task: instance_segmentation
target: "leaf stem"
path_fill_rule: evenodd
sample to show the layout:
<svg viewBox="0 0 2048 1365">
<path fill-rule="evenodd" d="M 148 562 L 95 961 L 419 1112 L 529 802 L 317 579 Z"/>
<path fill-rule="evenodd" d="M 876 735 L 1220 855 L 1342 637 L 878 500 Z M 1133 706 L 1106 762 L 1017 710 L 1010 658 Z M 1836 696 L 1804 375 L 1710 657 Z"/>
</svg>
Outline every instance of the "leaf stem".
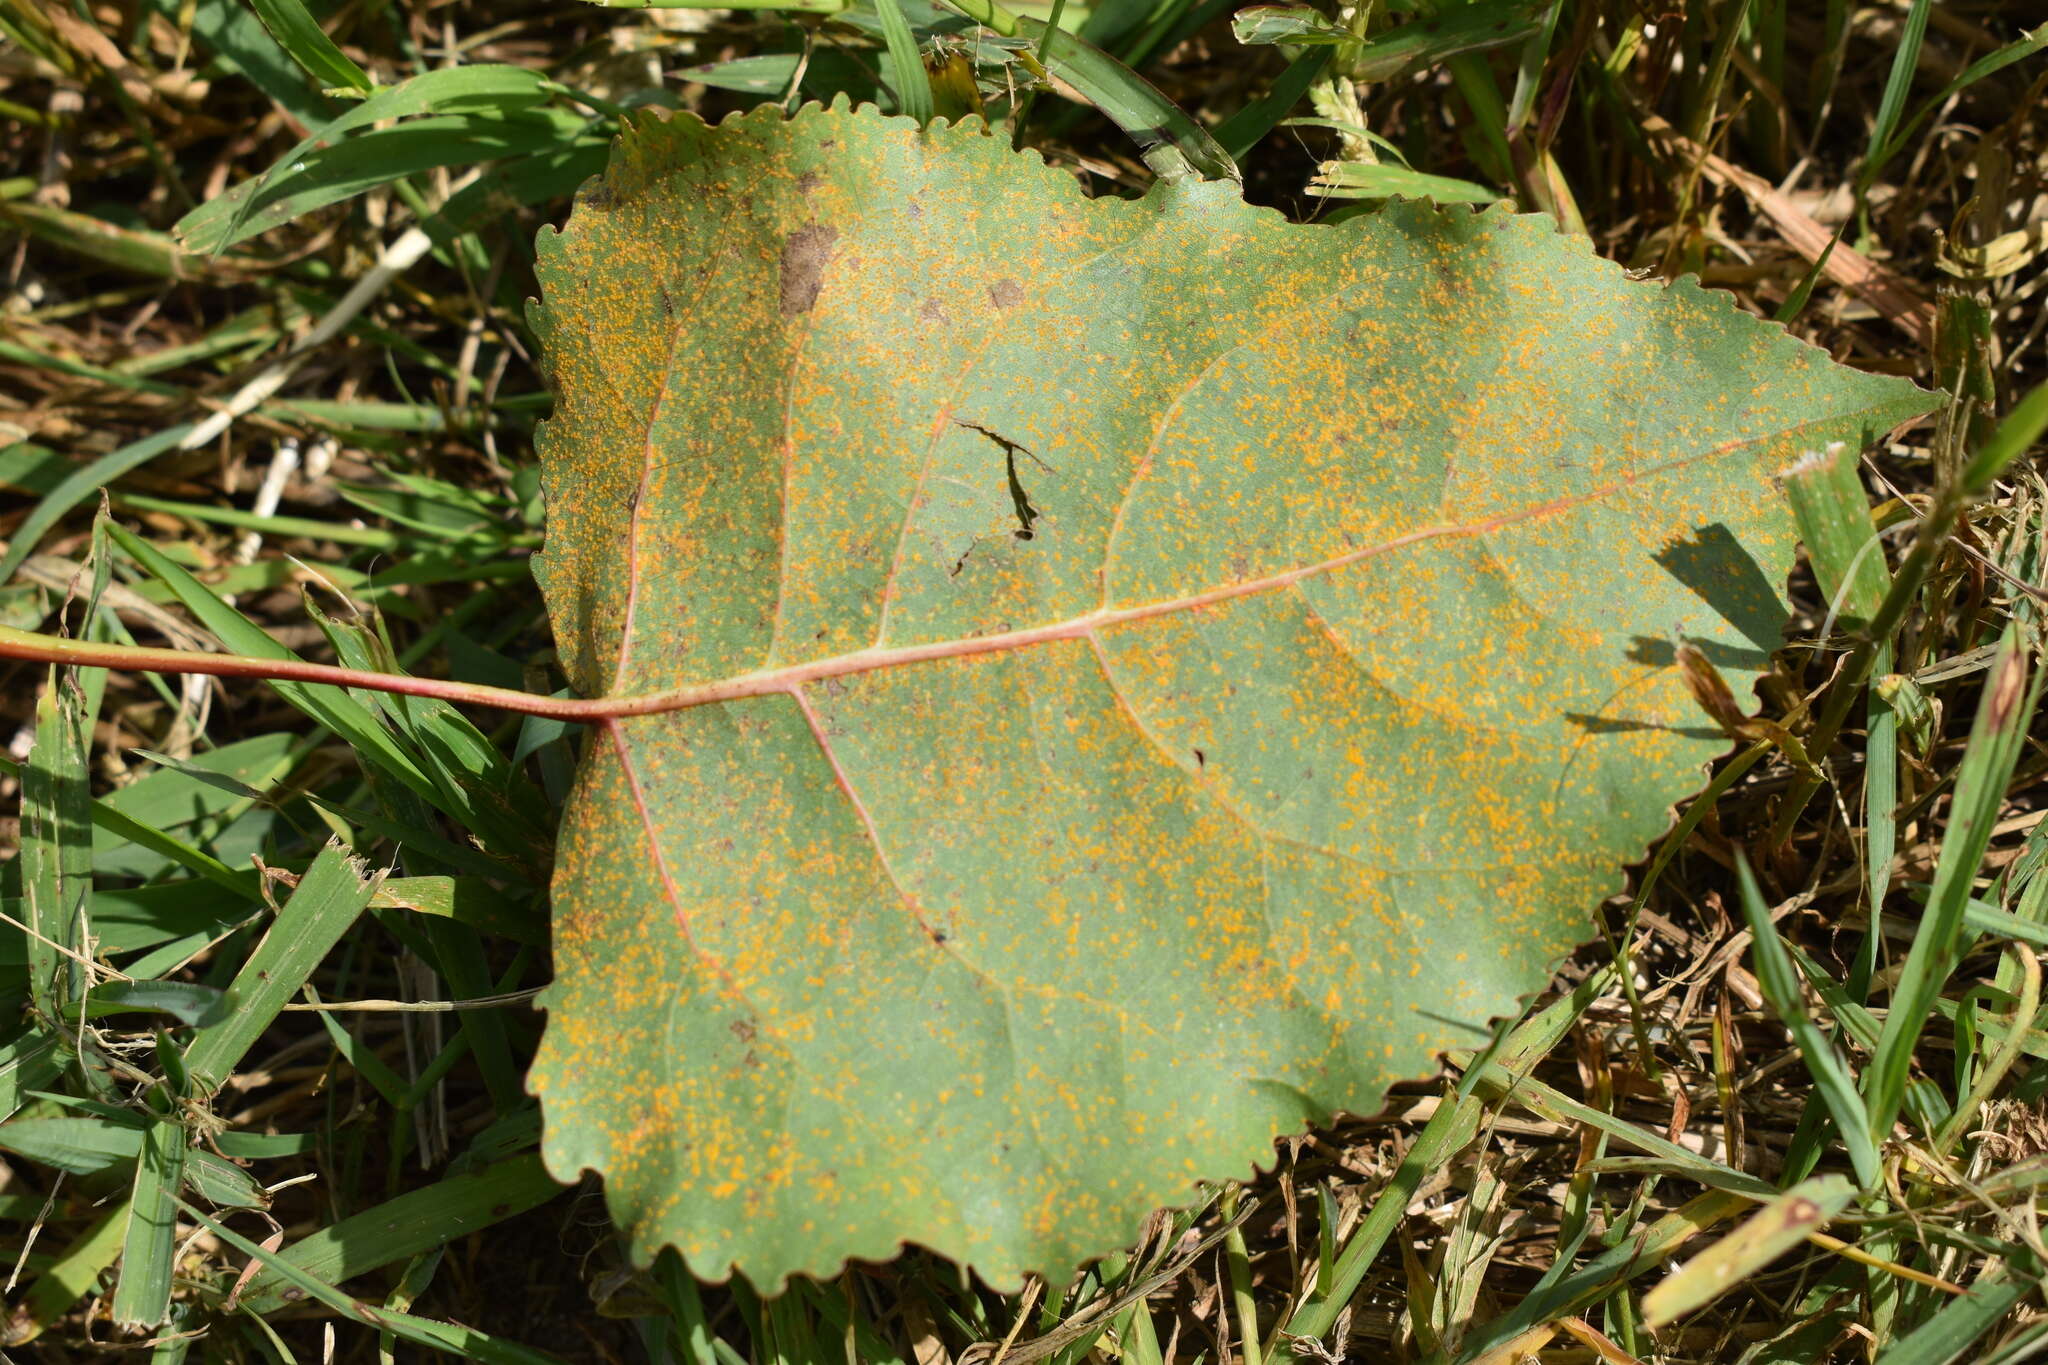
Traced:
<svg viewBox="0 0 2048 1365">
<path fill-rule="evenodd" d="M 308 682 L 416 695 L 568 720 L 589 721 L 611 714 L 616 701 L 561 698 L 492 686 L 319 664 L 301 660 L 123 645 L 42 635 L 0 626 L 0 657 L 63 665 Z"/>
</svg>

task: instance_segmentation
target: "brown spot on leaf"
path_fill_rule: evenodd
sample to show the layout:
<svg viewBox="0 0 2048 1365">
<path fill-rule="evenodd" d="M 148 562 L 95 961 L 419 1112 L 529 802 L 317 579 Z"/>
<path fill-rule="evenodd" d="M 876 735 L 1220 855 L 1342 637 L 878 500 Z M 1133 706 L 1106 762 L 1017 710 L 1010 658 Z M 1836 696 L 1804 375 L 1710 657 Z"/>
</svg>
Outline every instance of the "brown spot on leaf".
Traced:
<svg viewBox="0 0 2048 1365">
<path fill-rule="evenodd" d="M 947 321 L 947 314 L 937 298 L 928 298 L 919 306 L 919 319 L 929 324 L 942 324 Z"/>
<path fill-rule="evenodd" d="M 1024 294 L 1023 287 L 1014 279 L 1005 278 L 995 282 L 989 289 L 990 299 L 997 309 L 1006 309 L 1014 307 L 1023 302 Z"/>
<path fill-rule="evenodd" d="M 838 234 L 830 225 L 811 223 L 797 230 L 785 242 L 780 259 L 780 312 L 784 317 L 809 312 L 814 306 L 821 289 L 823 272 L 830 261 Z"/>
</svg>

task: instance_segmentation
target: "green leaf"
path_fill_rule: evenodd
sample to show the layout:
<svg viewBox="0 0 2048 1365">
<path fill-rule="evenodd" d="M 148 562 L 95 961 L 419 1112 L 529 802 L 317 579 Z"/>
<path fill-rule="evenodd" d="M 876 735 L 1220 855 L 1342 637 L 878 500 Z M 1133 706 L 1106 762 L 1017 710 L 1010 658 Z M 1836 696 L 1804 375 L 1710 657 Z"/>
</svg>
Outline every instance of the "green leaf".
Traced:
<svg viewBox="0 0 2048 1365">
<path fill-rule="evenodd" d="M 199 983 L 146 980 L 110 982 L 93 990 L 87 999 L 83 1013 L 88 1019 L 129 1012 L 154 1012 L 168 1014 L 185 1026 L 204 1027 L 223 1022 L 236 1006 L 232 993 Z"/>
<path fill-rule="evenodd" d="M 1654 1331 L 1704 1306 L 1801 1244 L 1849 1206 L 1856 1191 L 1845 1177 L 1828 1174 L 1800 1183 L 1757 1211 L 1738 1227 L 1695 1255 L 1650 1290 L 1641 1303 L 1644 1325 Z"/>
<path fill-rule="evenodd" d="M 239 970 L 231 989 L 239 1004 L 231 1016 L 200 1029 L 186 1052 L 185 1062 L 202 1094 L 216 1091 L 371 899 L 379 878 L 365 878 L 362 868 L 336 845 L 330 844 L 319 853 L 268 931 Z"/>
<path fill-rule="evenodd" d="M 1546 4 L 1541 0 L 1479 0 L 1446 9 L 1442 16 L 1406 22 L 1371 40 L 1364 40 L 1307 5 L 1286 4 L 1258 6 L 1237 11 L 1232 20 L 1233 37 L 1244 45 L 1327 45 L 1350 49 L 1345 55 L 1347 73 L 1357 80 L 1387 80 L 1409 71 L 1437 64 L 1455 56 L 1520 41 L 1540 31 Z"/>
<path fill-rule="evenodd" d="M 321 1229 L 283 1249 L 244 1288 L 243 1301 L 253 1312 L 269 1312 L 289 1301 L 292 1282 L 281 1269 L 288 1265 L 328 1283 L 341 1283 L 380 1266 L 391 1264 L 532 1209 L 562 1193 L 564 1188 L 548 1176 L 537 1157 L 520 1156 L 476 1172 L 458 1175 L 404 1195 Z"/>
<path fill-rule="evenodd" d="M 1882 1178 L 1881 1158 L 1870 1132 L 1870 1117 L 1857 1091 L 1853 1071 L 1804 1006 L 1798 973 L 1769 913 L 1745 856 L 1736 852 L 1740 900 L 1753 937 L 1756 974 L 1772 1010 L 1787 1027 L 1814 1082 L 1814 1091 L 1833 1120 L 1862 1188 L 1875 1192 Z"/>
<path fill-rule="evenodd" d="M 141 1126 L 99 1118 L 45 1117 L 16 1119 L 0 1125 L 0 1150 L 12 1152 L 45 1166 L 73 1174 L 88 1174 L 103 1170 L 121 1160 L 138 1157 L 142 1144 Z"/>
<path fill-rule="evenodd" d="M 1984 1334 L 2006 1320 L 2017 1304 L 2041 1286 L 2044 1277 L 2029 1255 L 1991 1265 L 1971 1286 L 1967 1295 L 1950 1301 L 1918 1328 L 1879 1356 L 1879 1365 L 1952 1365 L 1971 1358 L 1972 1347 Z"/>
<path fill-rule="evenodd" d="M 350 167 L 348 155 L 313 160 L 310 155 L 323 148 L 340 147 L 348 136 L 384 120 L 410 118 L 428 114 L 459 115 L 480 124 L 506 119 L 544 100 L 549 86 L 541 74 L 509 65 L 482 64 L 429 71 L 369 96 L 300 142 L 249 187 L 240 186 L 190 212 L 173 228 L 173 236 L 189 251 L 201 254 L 222 251 L 274 225 L 257 208 L 291 201 L 276 198 L 295 179 L 307 175 L 324 184 Z"/>
<path fill-rule="evenodd" d="M 360 67 L 343 53 L 299 0 L 249 0 L 265 27 L 293 59 L 325 86 L 365 94 L 374 90 L 374 84 Z"/>
<path fill-rule="evenodd" d="M 563 233 L 542 236 L 537 326 L 560 399 L 540 438 L 551 531 L 536 567 L 572 686 L 616 705 L 590 737 L 558 841 L 550 1023 L 530 1079 L 545 1108 L 544 1156 L 560 1177 L 595 1167 L 640 1260 L 671 1244 L 704 1276 L 740 1269 L 764 1288 L 919 1241 L 1006 1285 L 1032 1269 L 1056 1279 L 1133 1235 L 1146 1212 L 1270 1159 L 1274 1136 L 1380 1100 L 1536 990 L 1727 741 L 1688 698 L 1668 643 L 1674 628 L 1747 689 L 1778 642 L 1794 536 L 1775 473 L 1831 440 L 1861 445 L 1932 403 L 1907 382 L 1851 372 L 1693 284 L 1639 285 L 1540 218 L 1396 204 L 1338 225 L 1290 225 L 1222 181 L 1172 180 L 1137 201 L 1083 199 L 1071 178 L 981 131 L 813 107 L 786 121 L 768 108 L 710 129 L 687 115 L 633 127 Z"/>
<path fill-rule="evenodd" d="M 75 1174 L 93 1174 L 143 1157 L 146 1129 L 141 1123 L 118 1122 L 96 1117 L 45 1117 L 15 1119 L 0 1125 L 0 1150 L 11 1151 L 37 1163 Z M 224 1206 L 258 1208 L 267 1206 L 268 1197 L 250 1175 L 232 1161 L 200 1148 L 186 1155 L 183 1171 L 184 1184 L 211 1202 Z"/>
<path fill-rule="evenodd" d="M 504 117 L 480 117 L 470 114 L 419 117 L 389 127 L 364 129 L 295 159 L 289 169 L 244 181 L 192 211 L 182 219 L 177 230 L 185 240 L 203 243 L 240 241 L 282 225 L 314 209 L 360 194 L 371 188 L 439 166 L 473 164 L 548 150 L 572 141 L 591 120 L 563 109 L 517 110 Z"/>
<path fill-rule="evenodd" d="M 1419 172 L 1395 163 L 1323 162 L 1311 183 L 1311 191 L 1326 198 L 1382 198 L 1396 196 L 1432 200 L 1438 203 L 1490 204 L 1505 197 L 1499 192 L 1465 180 Z"/>
<path fill-rule="evenodd" d="M 87 774 L 89 711 L 74 670 L 51 669 L 37 703 L 34 739 L 21 779 L 21 845 L 19 858 L 31 1002 L 45 1021 L 59 1020 L 84 990 L 89 931 L 86 909 L 91 893 L 90 791 Z"/>
<path fill-rule="evenodd" d="M 280 108 L 308 127 L 322 125 L 333 115 L 330 102 L 315 90 L 302 69 L 241 0 L 197 0 L 191 11 L 193 32 L 228 70 L 239 72 L 266 93 Z"/>
<path fill-rule="evenodd" d="M 4 552 L 0 552 L 0 581 L 4 581 L 34 552 L 40 539 L 78 504 L 141 465 L 174 448 L 194 428 L 191 423 L 176 425 L 125 445 L 75 469 L 44 496 L 35 509 L 17 527 Z"/>
<path fill-rule="evenodd" d="M 896 99 L 897 110 L 921 123 L 930 122 L 934 111 L 933 94 L 924 67 L 917 39 L 897 0 L 873 0 L 885 43 L 883 58 L 888 84 Z"/>
<path fill-rule="evenodd" d="M 1241 179 L 1237 164 L 1206 129 L 1144 78 L 1117 59 L 1068 32 L 1031 19 L 1019 19 L 1016 29 L 1042 54 L 1045 70 L 1093 105 L 1139 145 L 1141 156 L 1156 173 L 1169 179 L 1191 176 L 1233 181 Z"/>
<path fill-rule="evenodd" d="M 358 1302 L 212 1218 L 200 1209 L 180 1200 L 185 1216 L 264 1269 L 275 1272 L 305 1297 L 310 1297 L 342 1315 L 388 1332 L 402 1340 L 484 1365 L 559 1365 L 560 1358 L 494 1337 L 459 1323 L 448 1323 Z"/>
<path fill-rule="evenodd" d="M 190 1148 L 185 1128 L 175 1119 L 157 1118 L 142 1135 L 112 1313 L 115 1321 L 122 1325 L 155 1326 L 168 1314 L 173 1284 L 177 1239 L 177 1196 L 183 1182 Z"/>
<path fill-rule="evenodd" d="M 1348 29 L 1336 25 L 1319 11 L 1307 5 L 1289 4 L 1258 6 L 1236 11 L 1231 22 L 1233 37 L 1243 45 L 1291 44 L 1296 45 L 1358 45 L 1362 40 Z"/>
</svg>

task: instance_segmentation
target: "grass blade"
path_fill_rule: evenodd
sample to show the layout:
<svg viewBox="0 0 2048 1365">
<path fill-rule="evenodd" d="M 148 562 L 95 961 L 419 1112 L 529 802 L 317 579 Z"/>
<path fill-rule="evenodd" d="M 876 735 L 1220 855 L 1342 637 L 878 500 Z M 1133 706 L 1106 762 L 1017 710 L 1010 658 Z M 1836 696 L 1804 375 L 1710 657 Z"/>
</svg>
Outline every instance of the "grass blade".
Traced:
<svg viewBox="0 0 2048 1365">
<path fill-rule="evenodd" d="M 22 1107 L 31 1092 L 43 1089 L 62 1071 L 61 1048 L 62 1040 L 58 1034 L 43 1028 L 31 1028 L 4 1044 L 0 1044 L 0 1122 L 8 1119 Z"/>
<path fill-rule="evenodd" d="M 567 110 L 521 110 L 506 116 L 430 115 L 387 127 L 364 130 L 301 156 L 288 174 L 248 179 L 182 218 L 178 230 L 190 239 L 210 241 L 233 232 L 239 241 L 264 233 L 323 206 L 346 200 L 381 185 L 443 166 L 457 166 L 544 153 L 573 141 L 592 121 Z"/>
<path fill-rule="evenodd" d="M 182 1200 L 179 1205 L 190 1219 L 208 1229 L 233 1249 L 257 1261 L 312 1298 L 347 1318 L 385 1330 L 406 1341 L 490 1365 L 562 1365 L 557 1357 L 515 1343 L 507 1342 L 459 1324 L 441 1322 L 363 1304 L 237 1233 Z"/>
<path fill-rule="evenodd" d="M 1907 144 L 1916 130 L 1951 98 L 1975 83 L 2015 63 L 2048 49 L 2048 23 L 2043 23 L 2031 33 L 2004 45 L 1972 63 L 1929 100 L 1886 141 L 1876 157 L 1879 167 L 1889 163 Z"/>
<path fill-rule="evenodd" d="M 86 909 L 91 891 L 91 848 L 84 701 L 68 670 L 48 670 L 49 683 L 37 702 L 35 739 L 22 778 L 21 881 L 26 912 L 30 999 L 39 1016 L 55 1023 L 84 992 L 83 955 L 87 945 Z"/>
<path fill-rule="evenodd" d="M 346 57 L 299 0 L 250 0 L 251 5 L 266 28 L 288 54 L 302 67 L 326 87 L 355 91 L 367 95 L 373 91 L 375 85 L 357 64 Z"/>
<path fill-rule="evenodd" d="M 276 191 L 277 187 L 299 174 L 304 159 L 320 145 L 338 145 L 350 134 L 384 120 L 405 119 L 433 113 L 459 113 L 479 118 L 504 117 L 545 100 L 548 84 L 539 73 L 508 65 L 482 64 L 430 71 L 376 93 L 304 139 L 260 177 L 236 210 L 225 214 L 203 204 L 176 224 L 172 233 L 191 252 L 206 254 L 222 251 L 263 231 L 264 224 L 250 221 L 249 205 Z"/>
<path fill-rule="evenodd" d="M 2001 422 L 1965 468 L 1962 483 L 1967 495 L 1982 495 L 2005 469 L 2048 433 L 2048 381 L 2031 390 Z"/>
<path fill-rule="evenodd" d="M 246 78 L 272 100 L 278 108 L 305 127 L 320 127 L 334 115 L 329 102 L 307 81 L 302 68 L 278 44 L 255 15 L 239 0 L 197 0 L 191 11 L 191 30 L 225 68 Z"/>
<path fill-rule="evenodd" d="M 1481 1360 L 1530 1331 L 1565 1315 L 1576 1314 L 1670 1259 L 1689 1238 L 1752 1207 L 1749 1199 L 1717 1189 L 1694 1198 L 1661 1219 L 1628 1235 L 1621 1243 L 1550 1286 L 1523 1299 L 1514 1309 L 1485 1325 L 1463 1343 L 1460 1365 Z"/>
<path fill-rule="evenodd" d="M 258 884 L 255 872 L 235 870 L 211 855 L 144 823 L 104 800 L 92 798 L 89 817 L 94 828 L 160 855 L 207 880 L 252 899 L 256 898 Z M 24 769 L 8 758 L 0 755 L 0 773 L 20 778 Z"/>
<path fill-rule="evenodd" d="M 1442 1102 L 1411 1146 L 1389 1184 L 1351 1234 L 1326 1281 L 1320 1278 L 1313 1294 L 1289 1317 L 1272 1360 L 1279 1362 L 1292 1358 L 1285 1342 L 1290 1338 L 1320 1339 L 1328 1334 L 1406 1212 L 1407 1205 L 1425 1177 L 1470 1142 L 1477 1132 L 1484 1109 L 1482 1097 L 1475 1093 Z M 1511 1089 L 1565 1034 L 1612 980 L 1610 971 L 1594 973 L 1571 993 L 1517 1025 L 1481 1070 Z"/>
<path fill-rule="evenodd" d="M 159 1118 L 145 1130 L 131 1198 L 118 1279 L 112 1309 L 116 1324 L 150 1328 L 163 1321 L 169 1310 L 177 1239 L 177 1196 L 183 1181 L 189 1144 L 183 1125 L 172 1118 Z"/>
<path fill-rule="evenodd" d="M 1851 1070 L 1803 1006 L 1799 975 L 1778 933 L 1748 863 L 1738 850 L 1736 863 L 1742 907 L 1753 936 L 1753 960 L 1760 985 L 1771 1008 L 1790 1031 L 1819 1093 L 1843 1140 L 1860 1186 L 1868 1191 L 1877 1189 L 1883 1176 L 1872 1119 L 1857 1092 Z"/>
<path fill-rule="evenodd" d="M 196 982 L 141 980 L 110 982 L 93 990 L 86 1001 L 83 1015 L 88 1019 L 129 1012 L 165 1013 L 188 1027 L 204 1027 L 221 1021 L 236 1007 L 233 994 Z"/>
<path fill-rule="evenodd" d="M 1365 163 L 1333 161 L 1323 163 L 1311 184 L 1312 192 L 1327 198 L 1383 198 L 1395 196 L 1431 200 L 1438 203 L 1487 204 L 1506 197 L 1498 192 L 1473 182 L 1416 171 L 1393 163 Z"/>
<path fill-rule="evenodd" d="M 897 112 L 915 118 L 921 125 L 930 122 L 934 114 L 933 92 L 920 54 L 918 42 L 897 0 L 873 0 L 883 34 L 886 82 L 896 97 Z"/>
<path fill-rule="evenodd" d="M 1897 126 L 1916 71 L 1932 6 L 1931 0 L 1912 0 L 1871 132 L 1864 166 L 1857 179 L 1859 197 L 1873 183 L 1885 164 L 1885 151 Z"/>
<path fill-rule="evenodd" d="M 64 516 L 95 493 L 154 458 L 176 448 L 194 426 L 188 423 L 174 426 L 128 444 L 77 468 L 46 494 L 15 531 L 4 554 L 0 554 L 0 581 L 7 579 L 36 548 L 37 544 Z"/>
<path fill-rule="evenodd" d="M 1960 954 L 1969 892 L 1990 839 L 2041 692 L 2041 675 L 2030 678 L 2017 623 L 2009 623 L 2002 637 L 2000 653 L 1979 706 L 1957 777 L 1948 833 L 1943 842 L 1930 895 L 1894 992 L 1883 1030 L 1865 1078 L 1863 1093 L 1874 1141 L 1888 1137 L 1905 1095 L 1913 1051 Z"/>
<path fill-rule="evenodd" d="M 1215 139 L 1228 157 L 1240 160 L 1281 121 L 1324 72 L 1332 60 L 1333 49 L 1327 46 L 1312 47 L 1295 58 L 1274 82 L 1266 94 L 1236 112 L 1215 130 Z"/>
<path fill-rule="evenodd" d="M 330 844 L 322 850 L 266 934 L 236 976 L 232 989 L 241 1006 L 229 1019 L 198 1031 L 185 1054 L 196 1091 L 210 1094 L 224 1082 L 274 1018 L 367 905 L 380 878 L 365 879 L 360 868 L 338 845 Z"/>
<path fill-rule="evenodd" d="M 94 1174 L 126 1160 L 135 1160 L 141 1152 L 140 1128 L 134 1124 L 96 1117 L 53 1116 L 16 1119 L 0 1126 L 0 1150 L 9 1151 L 46 1166 L 72 1174 Z"/>
<path fill-rule="evenodd" d="M 1841 1176 L 1822 1176 L 1799 1184 L 1759 1210 L 1735 1229 L 1696 1255 L 1645 1294 L 1640 1306 L 1644 1326 L 1653 1331 L 1706 1305 L 1797 1246 L 1849 1206 L 1855 1190 Z"/>
<path fill-rule="evenodd" d="M 10 1314 L 4 1326 L 9 1346 L 27 1345 L 93 1289 L 121 1252 L 128 1219 L 128 1206 L 125 1199 L 70 1242 L 19 1297 L 10 1301 Z"/>
<path fill-rule="evenodd" d="M 393 739 L 375 712 L 340 687 L 275 681 L 270 684 L 285 699 L 348 742 L 364 760 L 392 776 L 430 803 L 442 794 L 432 779 Z M 145 541 L 117 525 L 111 535 L 140 565 L 163 583 L 229 650 L 257 657 L 285 660 L 298 657 L 213 594 L 204 584 Z"/>
<path fill-rule="evenodd" d="M 1977 1279 L 1965 1296 L 1954 1300 L 1879 1356 L 1877 1365 L 1951 1365 L 1969 1358 L 1968 1353 L 1980 1337 L 2006 1319 L 2007 1314 L 2043 1282 L 2038 1270 L 2014 1261 L 1999 1262 Z"/>
<path fill-rule="evenodd" d="M 961 0 L 955 8 L 1001 35 L 1027 37 L 1043 55 L 1044 70 L 1061 79 L 1138 143 L 1143 160 L 1162 178 L 1240 179 L 1237 165 L 1208 131 L 1146 80 L 1113 57 L 1072 34 L 1031 19 L 1020 19 L 988 0 Z"/>
<path fill-rule="evenodd" d="M 515 1158 L 470 1174 L 457 1175 L 408 1193 L 323 1228 L 281 1250 L 246 1284 L 241 1301 L 253 1312 L 267 1312 L 283 1305 L 294 1282 L 285 1270 L 287 1266 L 334 1285 L 439 1246 L 545 1203 L 566 1189 L 547 1173 L 538 1154 Z"/>
</svg>

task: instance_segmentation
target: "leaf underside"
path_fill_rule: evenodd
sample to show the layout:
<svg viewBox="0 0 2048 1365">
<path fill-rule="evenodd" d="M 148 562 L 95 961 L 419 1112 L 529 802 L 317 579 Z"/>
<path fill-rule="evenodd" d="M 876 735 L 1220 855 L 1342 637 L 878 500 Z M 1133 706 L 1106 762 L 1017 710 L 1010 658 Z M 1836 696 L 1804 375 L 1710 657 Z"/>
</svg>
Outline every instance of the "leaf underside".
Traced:
<svg viewBox="0 0 2048 1365">
<path fill-rule="evenodd" d="M 1690 702 L 1672 662 L 1678 630 L 1746 690 L 1779 640 L 1794 536 L 1772 474 L 1830 440 L 1863 444 L 1931 405 L 1910 383 L 1852 372 L 1693 284 L 1637 284 L 1540 218 L 1397 204 L 1338 225 L 1292 225 L 1219 183 L 1162 183 L 1140 201 L 1101 200 L 983 131 L 816 107 L 704 125 L 687 115 L 630 129 L 562 233 L 542 235 L 538 325 L 560 400 L 541 437 L 550 537 L 537 565 L 566 669 L 585 695 L 730 699 L 594 727 L 560 837 L 551 1015 L 534 1073 L 554 1172 L 596 1168 L 640 1258 L 672 1244 L 706 1277 L 740 1270 L 765 1287 L 922 1243 L 1007 1286 L 1030 1270 L 1060 1281 L 1203 1179 L 1244 1178 L 1281 1132 L 1362 1111 L 1535 991 L 1726 741 Z"/>
</svg>

